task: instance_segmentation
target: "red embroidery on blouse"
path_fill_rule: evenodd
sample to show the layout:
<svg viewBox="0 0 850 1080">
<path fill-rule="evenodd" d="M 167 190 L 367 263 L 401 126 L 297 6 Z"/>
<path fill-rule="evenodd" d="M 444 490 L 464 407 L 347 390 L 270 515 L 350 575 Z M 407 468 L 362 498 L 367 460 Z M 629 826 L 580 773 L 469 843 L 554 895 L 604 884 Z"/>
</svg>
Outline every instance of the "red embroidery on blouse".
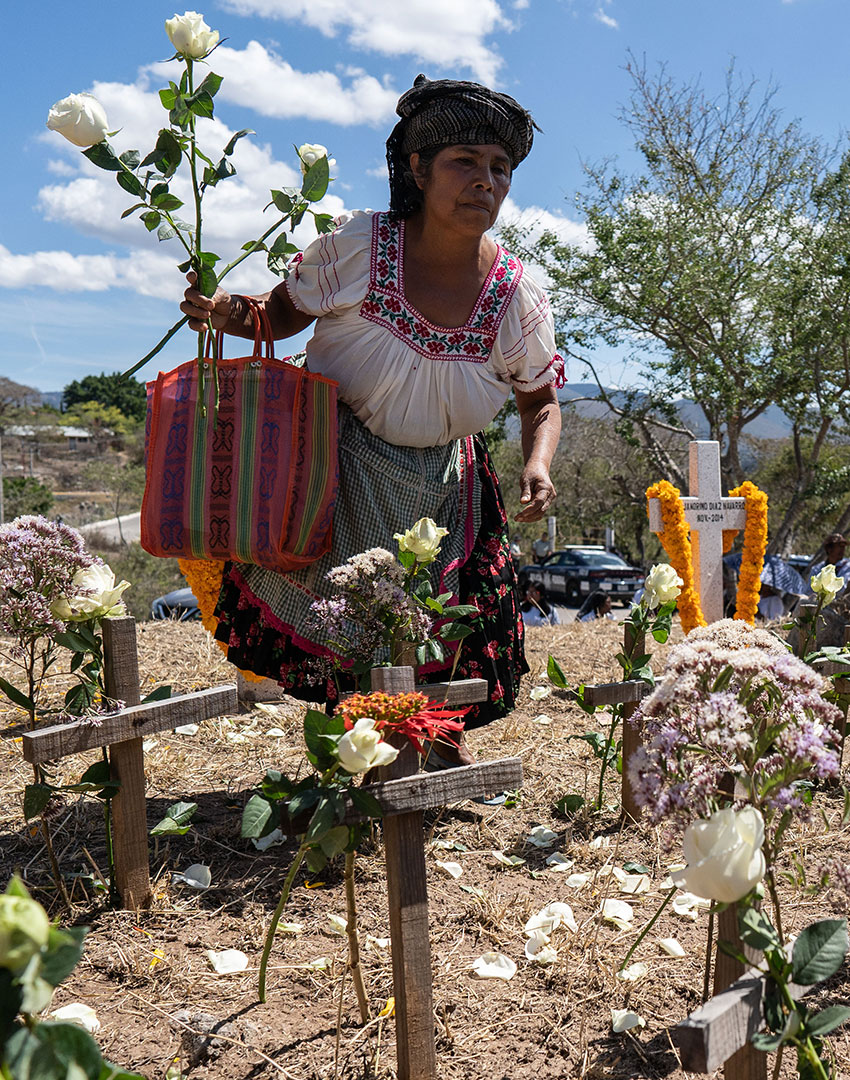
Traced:
<svg viewBox="0 0 850 1080">
<path fill-rule="evenodd" d="M 523 274 L 522 264 L 497 244 L 497 255 L 465 326 L 454 328 L 439 327 L 422 316 L 405 298 L 403 276 L 404 222 L 395 223 L 383 212 L 373 217 L 370 265 L 370 288 L 358 312 L 362 317 L 384 327 L 416 352 L 440 360 L 459 360 L 484 364 L 489 358 L 498 335 L 499 327 Z"/>
</svg>

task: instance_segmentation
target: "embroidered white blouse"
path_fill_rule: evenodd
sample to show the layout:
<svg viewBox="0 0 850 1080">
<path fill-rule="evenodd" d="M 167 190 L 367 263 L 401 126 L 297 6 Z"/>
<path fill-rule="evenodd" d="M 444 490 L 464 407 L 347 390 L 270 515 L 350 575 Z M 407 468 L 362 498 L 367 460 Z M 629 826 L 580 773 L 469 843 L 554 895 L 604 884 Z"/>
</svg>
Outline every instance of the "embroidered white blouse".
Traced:
<svg viewBox="0 0 850 1080">
<path fill-rule="evenodd" d="M 554 328 L 547 295 L 525 272 L 521 263 L 501 246 L 466 324 L 458 328 L 442 328 L 426 320 L 407 300 L 404 293 L 404 221 L 394 223 L 386 213 L 356 212 L 342 217 L 336 231 L 318 237 L 303 253 L 285 284 L 296 308 L 317 317 L 314 333 L 307 345 L 307 369 L 338 381 L 340 397 L 372 433 L 395 445 L 418 447 L 441 445 L 478 432 L 492 421 L 513 389 L 533 391 L 563 377 L 563 361 L 555 351 Z"/>
</svg>

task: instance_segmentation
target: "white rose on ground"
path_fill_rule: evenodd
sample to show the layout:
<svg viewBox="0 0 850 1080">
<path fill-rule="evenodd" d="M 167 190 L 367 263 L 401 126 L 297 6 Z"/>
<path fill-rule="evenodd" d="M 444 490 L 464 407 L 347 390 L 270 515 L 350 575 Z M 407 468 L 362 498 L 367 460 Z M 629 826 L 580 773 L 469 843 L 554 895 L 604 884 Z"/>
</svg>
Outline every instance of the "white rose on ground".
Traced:
<svg viewBox="0 0 850 1080">
<path fill-rule="evenodd" d="M 437 526 L 432 519 L 425 517 L 418 520 L 414 525 L 403 534 L 395 533 L 393 538 L 398 542 L 400 552 L 412 552 L 416 557 L 416 561 L 423 564 L 433 562 L 440 549 L 441 538 L 448 534 L 448 530 Z"/>
<path fill-rule="evenodd" d="M 834 565 L 828 564 L 820 572 L 811 578 L 811 588 L 813 593 L 822 597 L 825 605 L 831 603 L 844 587 L 845 581 L 844 577 L 836 575 Z"/>
<path fill-rule="evenodd" d="M 326 147 L 320 144 L 314 144 L 304 143 L 298 149 L 298 153 L 300 160 L 300 164 L 302 175 L 306 175 L 309 168 L 322 158 L 328 158 L 328 151 Z"/>
<path fill-rule="evenodd" d="M 375 729 L 375 719 L 365 717 L 357 720 L 353 728 L 340 738 L 338 745 L 338 755 L 340 762 L 347 772 L 354 774 L 362 773 L 371 768 L 388 764 L 396 758 L 399 751 L 381 739 L 380 732 Z"/>
<path fill-rule="evenodd" d="M 188 11 L 181 15 L 177 15 L 165 21 L 166 31 L 176 51 L 187 59 L 201 59 L 210 53 L 219 42 L 219 32 L 211 30 L 204 20 L 203 15 L 193 11 Z"/>
<path fill-rule="evenodd" d="M 55 616 L 64 621 L 82 621 L 114 615 L 124 614 L 126 609 L 120 598 L 123 593 L 131 584 L 125 580 L 116 585 L 114 573 L 107 564 L 95 564 L 85 569 L 78 571 L 73 578 L 73 585 L 79 592 L 70 596 L 58 598 L 52 605 L 52 610 Z"/>
<path fill-rule="evenodd" d="M 80 147 L 87 148 L 103 141 L 108 134 L 108 123 L 105 109 L 93 95 L 84 93 L 70 95 L 58 101 L 50 108 L 46 125 L 51 130 L 57 131 L 73 144 Z"/>
<path fill-rule="evenodd" d="M 662 606 L 677 599 L 684 583 L 673 567 L 667 564 L 656 564 L 651 569 L 644 582 L 644 595 L 642 599 L 647 607 L 652 608 Z"/>
<path fill-rule="evenodd" d="M 764 824 L 761 813 L 753 807 L 747 806 L 738 811 L 730 808 L 716 812 L 709 818 L 696 821 L 687 828 L 683 840 L 683 850 L 687 863 L 685 869 L 670 875 L 673 881 L 679 888 L 686 888 L 698 896 L 726 903 L 730 903 L 740 900 L 763 878 L 766 867 L 762 846 L 764 839 Z"/>
</svg>

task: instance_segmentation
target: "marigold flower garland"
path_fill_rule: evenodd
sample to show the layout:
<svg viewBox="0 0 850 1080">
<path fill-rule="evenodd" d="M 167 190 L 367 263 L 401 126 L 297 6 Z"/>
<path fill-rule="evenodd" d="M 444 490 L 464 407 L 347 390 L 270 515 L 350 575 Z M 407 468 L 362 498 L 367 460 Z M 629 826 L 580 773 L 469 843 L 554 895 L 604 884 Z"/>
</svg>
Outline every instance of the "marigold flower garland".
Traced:
<svg viewBox="0 0 850 1080">
<path fill-rule="evenodd" d="M 684 582 L 678 600 L 678 607 L 683 629 L 686 634 L 696 627 L 707 625 L 700 604 L 699 598 L 694 586 L 692 552 L 688 525 L 685 519 L 684 508 L 680 498 L 680 491 L 665 479 L 647 488 L 647 499 L 658 498 L 661 510 L 663 530 L 658 536 L 671 564 Z"/>
<path fill-rule="evenodd" d="M 661 509 L 663 530 L 658 536 L 672 565 L 684 582 L 678 601 L 678 607 L 684 633 L 688 633 L 696 627 L 706 625 L 698 594 L 694 586 L 690 533 L 679 490 L 667 481 L 663 480 L 647 488 L 647 499 L 658 498 Z M 734 618 L 753 625 L 758 605 L 767 534 L 767 495 L 750 481 L 744 481 L 740 486 L 729 491 L 730 497 L 745 498 L 746 516 L 742 560 L 739 575 Z M 723 552 L 727 554 L 739 530 L 723 530 Z"/>
<path fill-rule="evenodd" d="M 734 618 L 753 624 L 758 606 L 768 527 L 768 495 L 750 481 L 744 481 L 740 486 L 730 491 L 730 497 L 744 497 L 746 508 L 746 520 L 741 564 L 739 574 Z"/>
<path fill-rule="evenodd" d="M 224 563 L 219 561 L 178 559 L 178 565 L 198 603 L 202 625 L 212 636 L 217 646 L 226 654 L 228 650 L 227 644 L 214 638 L 219 621 L 214 617 L 214 612 L 221 588 Z M 248 671 L 240 671 L 244 678 L 250 682 L 261 682 L 263 678 Z"/>
</svg>

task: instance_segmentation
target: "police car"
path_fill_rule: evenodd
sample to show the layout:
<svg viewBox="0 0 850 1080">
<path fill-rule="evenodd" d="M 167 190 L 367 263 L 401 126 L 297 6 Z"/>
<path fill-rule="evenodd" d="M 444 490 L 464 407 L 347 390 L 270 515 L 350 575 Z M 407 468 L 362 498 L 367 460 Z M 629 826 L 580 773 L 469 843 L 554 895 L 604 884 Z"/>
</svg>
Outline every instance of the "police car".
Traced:
<svg viewBox="0 0 850 1080">
<path fill-rule="evenodd" d="M 543 585 L 550 597 L 563 597 L 568 605 L 577 606 L 591 593 L 600 590 L 611 595 L 612 599 L 628 602 L 643 584 L 645 575 L 643 570 L 633 566 L 619 556 L 601 546 L 584 546 L 574 545 L 557 551 L 539 563 L 522 567 L 519 574 L 521 584 L 530 581 Z"/>
</svg>

